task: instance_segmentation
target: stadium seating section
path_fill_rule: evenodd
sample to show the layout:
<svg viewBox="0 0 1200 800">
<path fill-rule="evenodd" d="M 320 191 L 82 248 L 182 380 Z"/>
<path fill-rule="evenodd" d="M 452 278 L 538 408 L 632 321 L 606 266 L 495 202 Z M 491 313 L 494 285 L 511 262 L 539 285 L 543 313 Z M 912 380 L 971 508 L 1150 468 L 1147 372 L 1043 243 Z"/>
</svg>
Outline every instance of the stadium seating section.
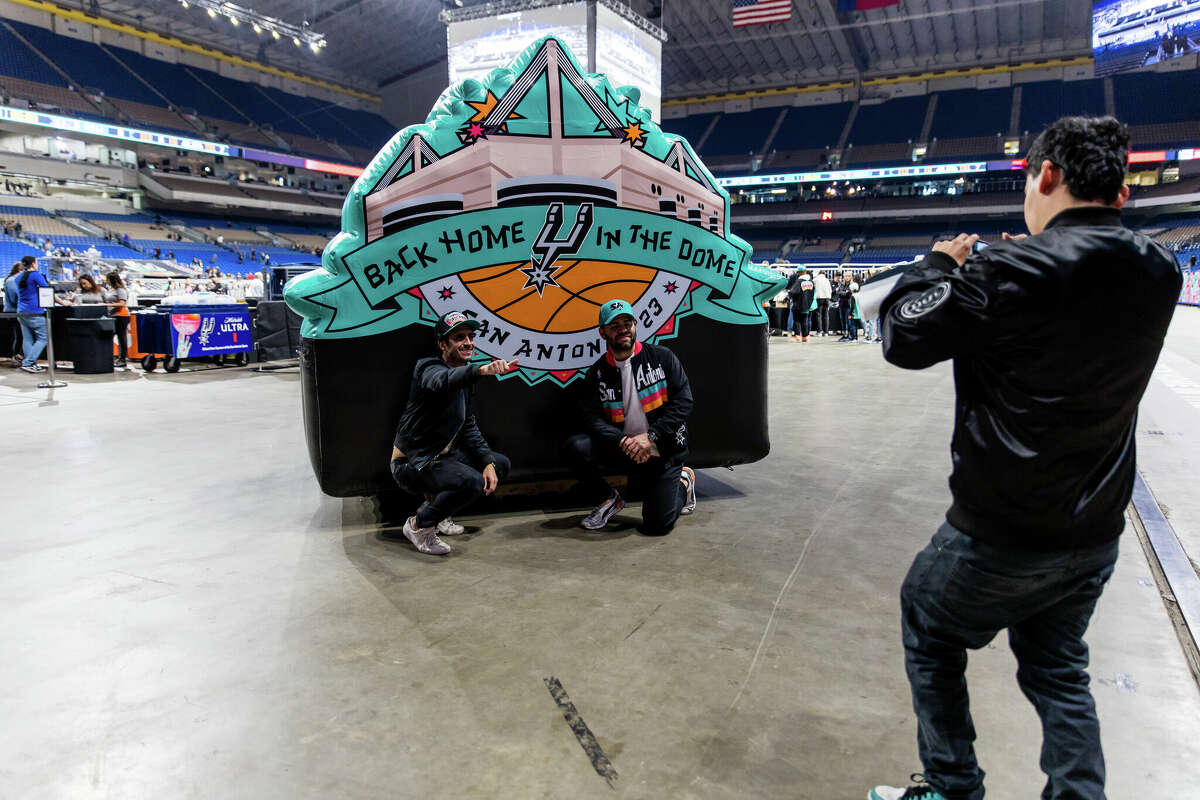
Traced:
<svg viewBox="0 0 1200 800">
<path fill-rule="evenodd" d="M 205 267 L 215 266 L 227 273 L 250 272 L 260 267 L 265 252 L 273 265 L 316 262 L 317 254 L 337 232 L 331 228 L 282 223 L 271 220 L 232 220 L 210 215 L 169 212 L 159 215 L 143 212 L 125 214 L 51 210 L 13 205 L 0 205 L 0 223 L 21 223 L 21 235 L 0 235 L 0 263 L 12 264 L 25 254 L 42 255 L 47 245 L 57 250 L 70 249 L 81 253 L 94 246 L 104 258 L 167 259 L 173 254 L 176 262 L 187 265 L 198 258 Z M 100 232 L 99 236 L 85 234 L 84 229 Z"/>
<path fill-rule="evenodd" d="M 753 248 L 752 258 L 756 263 L 780 261 L 797 264 L 840 266 L 875 266 L 897 263 L 921 257 L 937 239 L 950 237 L 960 232 L 943 222 L 928 223 L 884 224 L 881 232 L 878 223 L 850 226 L 792 231 L 781 229 L 774 234 L 741 232 Z M 1150 224 L 1138 226 L 1141 231 L 1172 250 L 1181 266 L 1189 266 L 1194 255 L 1200 261 L 1200 217 L 1185 216 L 1157 220 Z M 998 240 L 1004 231 L 1010 231 L 1011 224 L 1000 221 L 973 220 L 969 225 L 971 231 L 980 234 L 985 241 Z"/>
<path fill-rule="evenodd" d="M 7 97 L 26 100 L 45 108 L 91 119 L 118 121 L 187 136 L 215 136 L 239 145 L 291 152 L 320 159 L 365 164 L 396 130 L 380 115 L 229 78 L 209 70 L 151 59 L 133 51 L 64 37 L 44 28 L 12 20 L 0 20 L 0 85 Z"/>
<path fill-rule="evenodd" d="M 841 166 L 858 167 L 909 162 L 912 142 L 927 144 L 926 163 L 967 159 L 1002 158 L 1005 139 L 1018 138 L 1022 152 L 1045 126 L 1061 116 L 1076 114 L 1102 115 L 1111 112 L 1130 125 L 1135 147 L 1154 148 L 1200 144 L 1200 92 L 1195 91 L 1194 71 L 1128 73 L 1105 79 L 1037 81 L 1002 88 L 949 90 L 927 95 L 897 98 L 880 103 L 845 103 L 790 107 L 772 138 L 770 134 L 781 111 L 778 106 L 737 113 L 707 113 L 663 120 L 664 130 L 686 136 L 717 174 L 744 173 L 752 168 L 751 158 L 766 149 L 768 155 L 760 167 L 765 173 L 826 167 L 830 152 L 841 147 Z M 1113 109 L 1106 102 L 1105 80 L 1112 81 Z M 843 142 L 842 133 L 852 113 L 854 120 Z M 926 117 L 930 128 L 922 138 Z"/>
</svg>

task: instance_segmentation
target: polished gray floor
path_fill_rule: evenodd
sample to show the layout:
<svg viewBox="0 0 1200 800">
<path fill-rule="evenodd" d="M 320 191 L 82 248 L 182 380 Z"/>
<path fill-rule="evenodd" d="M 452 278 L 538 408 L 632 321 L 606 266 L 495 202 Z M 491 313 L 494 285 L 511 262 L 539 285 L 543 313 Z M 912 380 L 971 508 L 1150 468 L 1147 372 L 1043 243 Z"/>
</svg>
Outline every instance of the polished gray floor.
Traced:
<svg viewBox="0 0 1200 800">
<path fill-rule="evenodd" d="M 439 561 L 382 536 L 369 502 L 323 497 L 312 479 L 300 428 L 297 376 L 238 370 L 74 378 L 48 402 L 35 377 L 6 370 L 0 377 L 0 426 L 6 470 L 0 550 L 0 719 L 0 797 L 39 798 L 861 798 L 875 781 L 901 782 L 919 768 L 898 633 L 897 593 L 903 574 L 945 511 L 953 384 L 948 367 L 906 373 L 883 364 L 877 346 L 824 341 L 771 343 L 771 456 L 761 463 L 705 476 L 726 486 L 667 538 L 650 540 L 627 530 L 587 535 L 572 526 L 579 514 L 515 513 L 467 520 L 481 531 L 454 542 L 454 556 Z M 1113 798 L 1199 796 L 1200 697 L 1136 538 L 1130 532 L 1089 634 Z M 1139 436 L 1145 474 L 1194 558 L 1200 555 L 1200 507 L 1194 494 L 1200 411 L 1187 382 L 1199 380 L 1200 311 L 1180 309 L 1162 371 L 1148 394 Z M 968 672 L 990 798 L 1031 798 L 1040 791 L 1038 721 L 1013 680 L 1015 664 L 1002 637 L 972 657 Z M 617 773 L 610 786 L 594 769 L 544 683 L 559 679 Z"/>
</svg>

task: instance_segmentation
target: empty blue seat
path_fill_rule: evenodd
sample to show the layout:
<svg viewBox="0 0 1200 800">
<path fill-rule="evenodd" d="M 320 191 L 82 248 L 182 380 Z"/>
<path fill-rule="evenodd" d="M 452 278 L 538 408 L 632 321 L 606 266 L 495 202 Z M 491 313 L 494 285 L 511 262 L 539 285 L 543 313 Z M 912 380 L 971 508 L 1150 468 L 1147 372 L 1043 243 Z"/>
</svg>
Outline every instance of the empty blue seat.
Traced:
<svg viewBox="0 0 1200 800">
<path fill-rule="evenodd" d="M 1183 72 L 1144 72 L 1120 74 L 1113 77 L 1115 110 L 1119 119 L 1128 124 L 1149 124 L 1200 120 L 1200 96 L 1195 83 L 1196 70 L 1190 70 Z"/>
<path fill-rule="evenodd" d="M 772 144 L 772 150 L 778 151 L 801 150 L 835 147 L 843 129 L 852 104 L 847 102 L 812 106 L 791 107 Z"/>
<path fill-rule="evenodd" d="M 750 110 L 745 112 L 724 114 L 718 122 L 701 149 L 701 154 L 705 156 L 740 155 L 759 152 L 762 148 L 771 127 L 779 115 L 781 109 L 777 107 Z"/>
<path fill-rule="evenodd" d="M 1011 114 L 1012 98 L 1012 89 L 1008 87 L 981 90 L 967 89 L 940 92 L 929 135 L 931 139 L 969 138 L 1007 133 Z"/>
<path fill-rule="evenodd" d="M 880 104 L 860 106 L 847 143 L 858 146 L 912 141 L 919 137 L 929 99 L 926 95 L 892 99 Z"/>
<path fill-rule="evenodd" d="M 1100 116 L 1105 114 L 1104 92 L 1102 78 L 1078 81 L 1043 81 L 1023 85 L 1019 124 L 1020 130 L 1036 134 L 1061 117 L 1079 115 Z"/>
</svg>

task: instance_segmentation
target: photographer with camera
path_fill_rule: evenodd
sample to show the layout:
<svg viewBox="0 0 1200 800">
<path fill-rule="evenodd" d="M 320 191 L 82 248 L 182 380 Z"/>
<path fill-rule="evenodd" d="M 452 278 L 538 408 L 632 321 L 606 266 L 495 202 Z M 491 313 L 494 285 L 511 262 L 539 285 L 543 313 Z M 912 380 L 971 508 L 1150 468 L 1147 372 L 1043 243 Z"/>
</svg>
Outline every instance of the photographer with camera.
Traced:
<svg viewBox="0 0 1200 800">
<path fill-rule="evenodd" d="M 957 395 L 950 484 L 953 500 L 945 521 L 913 563 L 901 589 L 902 632 L 925 781 L 907 789 L 879 786 L 868 795 L 873 799 L 978 800 L 984 796 L 984 771 L 977 765 L 965 677 L 966 649 L 980 649 L 1007 628 L 1021 689 L 1037 710 L 1043 725 L 1041 767 L 1048 777 L 1042 798 L 1103 800 L 1105 772 L 1095 705 L 1089 689 L 1087 646 L 1083 637 L 1098 598 L 1115 565 L 1135 475 L 1135 427 L 1138 405 L 1156 364 L 1181 286 L 1181 273 L 1170 253 L 1149 238 L 1123 227 L 1119 213 L 1130 192 L 1124 181 L 1130 140 L 1127 128 L 1113 118 L 1068 117 L 1056 121 L 1034 141 L 1027 156 L 1024 214 L 1029 232 L 972 252 L 978 237 L 964 234 L 936 245 L 921 262 L 901 273 L 881 303 L 885 359 L 898 366 L 918 370 L 952 358 Z M 1120 329 L 1108 323 L 1115 305 L 1131 310 Z"/>
</svg>

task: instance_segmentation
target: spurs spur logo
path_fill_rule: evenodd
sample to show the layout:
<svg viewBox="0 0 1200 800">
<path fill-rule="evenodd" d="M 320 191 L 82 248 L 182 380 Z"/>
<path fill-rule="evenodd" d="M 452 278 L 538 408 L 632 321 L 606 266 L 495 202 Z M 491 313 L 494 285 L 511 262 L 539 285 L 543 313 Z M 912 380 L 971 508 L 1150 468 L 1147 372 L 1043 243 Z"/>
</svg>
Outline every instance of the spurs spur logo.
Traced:
<svg viewBox="0 0 1200 800">
<path fill-rule="evenodd" d="M 529 267 L 519 270 L 527 276 L 523 289 L 535 288 L 540 298 L 547 285 L 560 287 L 554 278 L 558 256 L 576 254 L 584 242 L 593 222 L 593 203 L 582 203 L 577 211 L 575 223 L 565 237 L 557 236 L 564 222 L 564 203 L 554 201 L 547 209 L 545 221 L 531 249 L 533 254 Z"/>
</svg>

